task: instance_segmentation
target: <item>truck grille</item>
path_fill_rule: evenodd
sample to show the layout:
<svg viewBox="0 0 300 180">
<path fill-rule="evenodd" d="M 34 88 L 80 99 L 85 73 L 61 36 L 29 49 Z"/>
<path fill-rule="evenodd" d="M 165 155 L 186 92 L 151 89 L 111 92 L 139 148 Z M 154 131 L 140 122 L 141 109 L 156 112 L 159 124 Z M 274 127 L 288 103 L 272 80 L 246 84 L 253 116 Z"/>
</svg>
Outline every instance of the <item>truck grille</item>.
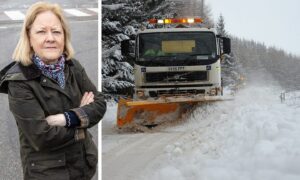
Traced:
<svg viewBox="0 0 300 180">
<path fill-rule="evenodd" d="M 192 72 L 165 72 L 151 73 L 147 73 L 145 74 L 145 78 L 146 82 L 188 82 L 199 81 L 203 81 L 208 80 L 208 72 L 206 71 L 194 71 Z"/>
<path fill-rule="evenodd" d="M 205 94 L 205 90 L 204 89 L 190 90 L 178 90 L 172 89 L 174 90 L 163 90 L 153 91 L 149 91 L 150 98 L 151 97 L 158 97 L 160 95 L 176 95 L 191 94 Z"/>
</svg>

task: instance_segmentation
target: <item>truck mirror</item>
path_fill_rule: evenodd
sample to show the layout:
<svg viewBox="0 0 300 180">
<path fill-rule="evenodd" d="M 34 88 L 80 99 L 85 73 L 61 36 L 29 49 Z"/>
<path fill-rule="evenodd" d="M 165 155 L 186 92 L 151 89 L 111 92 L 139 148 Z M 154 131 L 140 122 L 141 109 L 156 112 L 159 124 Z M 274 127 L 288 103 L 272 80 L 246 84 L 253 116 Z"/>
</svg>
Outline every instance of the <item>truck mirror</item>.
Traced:
<svg viewBox="0 0 300 180">
<path fill-rule="evenodd" d="M 121 51 L 122 55 L 127 56 L 129 55 L 130 51 L 130 40 L 129 39 L 121 41 Z"/>
<path fill-rule="evenodd" d="M 228 54 L 232 53 L 231 52 L 231 39 L 226 37 L 222 37 L 223 43 L 223 53 Z"/>
</svg>

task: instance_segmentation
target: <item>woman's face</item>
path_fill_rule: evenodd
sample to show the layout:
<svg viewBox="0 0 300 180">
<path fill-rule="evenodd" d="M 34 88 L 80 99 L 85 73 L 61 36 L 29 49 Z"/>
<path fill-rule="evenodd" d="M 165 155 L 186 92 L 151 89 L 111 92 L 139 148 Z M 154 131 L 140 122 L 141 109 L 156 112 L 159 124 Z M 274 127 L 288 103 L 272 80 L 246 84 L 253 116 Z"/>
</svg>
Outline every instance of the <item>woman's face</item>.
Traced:
<svg viewBox="0 0 300 180">
<path fill-rule="evenodd" d="M 64 34 L 62 26 L 60 21 L 55 14 L 50 11 L 46 11 L 37 15 L 36 18 L 33 23 L 29 33 L 30 39 L 30 44 L 36 54 L 42 59 L 44 63 L 49 64 L 57 63 L 56 62 L 64 50 Z"/>
</svg>

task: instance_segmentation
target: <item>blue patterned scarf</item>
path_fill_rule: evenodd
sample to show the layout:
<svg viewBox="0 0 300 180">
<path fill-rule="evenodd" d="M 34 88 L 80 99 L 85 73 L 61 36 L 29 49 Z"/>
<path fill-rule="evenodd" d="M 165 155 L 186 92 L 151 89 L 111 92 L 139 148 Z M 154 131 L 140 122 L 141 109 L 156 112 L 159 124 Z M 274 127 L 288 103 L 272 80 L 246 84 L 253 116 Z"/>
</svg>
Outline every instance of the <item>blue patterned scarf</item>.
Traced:
<svg viewBox="0 0 300 180">
<path fill-rule="evenodd" d="M 65 58 L 64 54 L 59 57 L 57 62 L 55 63 L 57 64 L 45 64 L 37 55 L 33 55 L 33 57 L 32 59 L 35 65 L 41 70 L 42 74 L 56 81 L 60 87 L 64 89 L 65 85 L 64 67 L 65 65 Z"/>
</svg>

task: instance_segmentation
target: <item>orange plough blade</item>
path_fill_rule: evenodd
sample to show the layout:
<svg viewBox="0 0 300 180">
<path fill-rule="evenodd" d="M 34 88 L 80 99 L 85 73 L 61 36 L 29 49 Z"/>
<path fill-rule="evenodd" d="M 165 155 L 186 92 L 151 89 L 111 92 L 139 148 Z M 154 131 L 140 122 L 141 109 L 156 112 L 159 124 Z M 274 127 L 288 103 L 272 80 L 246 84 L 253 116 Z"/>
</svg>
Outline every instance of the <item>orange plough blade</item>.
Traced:
<svg viewBox="0 0 300 180">
<path fill-rule="evenodd" d="M 197 104 L 201 102 L 212 101 L 218 101 L 223 99 L 219 97 L 201 97 L 182 97 L 162 98 L 155 100 L 139 100 L 135 101 L 121 98 L 118 103 L 117 118 L 117 125 L 119 128 L 128 127 L 135 124 L 146 126 L 149 125 L 156 125 L 168 121 L 176 120 L 181 118 L 183 114 L 184 114 Z"/>
</svg>

